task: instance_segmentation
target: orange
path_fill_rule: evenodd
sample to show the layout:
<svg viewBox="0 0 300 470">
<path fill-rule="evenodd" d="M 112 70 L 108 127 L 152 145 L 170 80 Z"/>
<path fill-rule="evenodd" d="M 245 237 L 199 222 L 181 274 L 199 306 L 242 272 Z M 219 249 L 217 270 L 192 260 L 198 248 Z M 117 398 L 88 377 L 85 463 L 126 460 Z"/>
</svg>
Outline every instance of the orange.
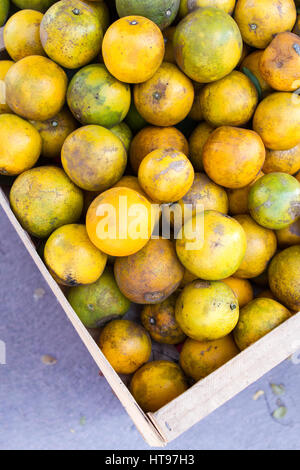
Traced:
<svg viewBox="0 0 300 470">
<path fill-rule="evenodd" d="M 235 0 L 180 0 L 180 6 L 179 15 L 181 19 L 192 11 L 197 8 L 210 7 L 214 7 L 223 10 L 228 14 L 232 14 L 235 4 Z"/>
<path fill-rule="evenodd" d="M 140 185 L 152 200 L 159 203 L 166 203 L 178 201 L 184 196 L 193 184 L 194 176 L 194 170 L 188 158 L 181 152 L 172 149 L 158 150 L 153 151 L 144 158 L 139 168 L 138 177 Z"/>
<path fill-rule="evenodd" d="M 110 26 L 106 32 L 103 40 L 102 51 L 104 62 L 111 74 L 119 80 L 128 83 L 141 83 L 150 79 L 161 65 L 164 55 L 164 38 L 158 26 L 149 19 L 139 16 L 128 16 L 118 20 Z"/>
<path fill-rule="evenodd" d="M 202 171 L 204 170 L 202 158 L 204 146 L 208 138 L 215 128 L 209 124 L 205 122 L 202 122 L 195 128 L 190 137 L 189 142 L 190 151 L 188 156 L 192 163 L 195 171 Z"/>
<path fill-rule="evenodd" d="M 260 61 L 260 69 L 263 77 L 266 81 L 273 89 L 281 91 L 294 91 L 300 87 L 299 71 L 300 65 L 300 38 L 295 34 L 288 32 L 284 32 L 277 35 L 266 49 L 263 54 Z"/>
<path fill-rule="evenodd" d="M 90 284 L 97 281 L 103 272 L 107 261 L 107 256 L 99 250 L 90 242 L 84 225 L 74 224 L 70 224 L 61 227 L 54 231 L 47 241 L 45 246 L 44 253 L 45 262 L 51 272 L 59 283 L 70 286 L 74 286 L 82 284 Z"/>
<path fill-rule="evenodd" d="M 27 56 L 36 55 L 46 56 L 40 40 L 40 24 L 43 17 L 42 13 L 32 10 L 27 9 L 19 11 L 9 18 L 4 28 L 3 36 L 5 47 L 11 58 L 15 61 L 17 61 Z"/>
<path fill-rule="evenodd" d="M 150 335 L 156 342 L 166 344 L 178 344 L 185 340 L 185 336 L 175 319 L 175 307 L 177 295 L 173 294 L 162 302 L 154 305 L 147 305 L 142 309 L 141 320 L 143 325 Z"/>
<path fill-rule="evenodd" d="M 152 213 L 151 205 L 149 201 L 135 190 L 117 187 L 104 192 L 93 201 L 88 210 L 86 222 L 88 234 L 92 242 L 102 251 L 112 256 L 128 256 L 141 250 L 147 243 L 152 233 L 154 216 Z"/>
<path fill-rule="evenodd" d="M 130 148 L 130 162 L 133 170 L 137 174 L 141 161 L 151 152 L 158 149 L 167 149 L 172 148 L 183 153 L 188 157 L 189 149 L 188 142 L 182 133 L 174 127 L 167 127 L 161 128 L 152 126 L 148 126 L 138 132 L 132 141 Z"/>
<path fill-rule="evenodd" d="M 163 34 L 165 45 L 165 49 L 164 62 L 167 62 L 176 64 L 175 56 L 174 55 L 173 39 L 175 32 L 176 28 L 175 26 L 171 26 L 165 29 L 164 28 Z"/>
<path fill-rule="evenodd" d="M 67 108 L 65 108 L 50 119 L 43 121 L 30 121 L 33 125 L 39 132 L 41 136 L 42 140 L 42 155 L 47 158 L 51 158 L 56 159 L 60 161 L 60 155 L 63 144 L 68 135 L 74 131 L 78 126 L 77 122 Z"/>
<path fill-rule="evenodd" d="M 203 115 L 201 107 L 200 98 L 200 94 L 204 84 L 200 84 L 196 82 L 193 82 L 194 90 L 194 101 L 190 112 L 189 115 L 190 118 L 196 121 L 200 121 L 203 120 Z"/>
<path fill-rule="evenodd" d="M 149 360 L 151 352 L 151 341 L 148 334 L 144 328 L 136 323 L 128 320 L 114 320 L 106 325 L 101 332 L 99 342 L 99 346 L 105 356 L 117 373 L 124 374 L 131 374 L 133 373 Z"/>
<path fill-rule="evenodd" d="M 180 365 L 187 376 L 192 378 L 196 381 L 199 381 L 209 375 L 237 355 L 239 351 L 232 337 L 228 335 L 217 340 L 211 341 L 198 341 L 188 338 L 184 344 L 180 356 Z"/>
<path fill-rule="evenodd" d="M 229 213 L 232 215 L 245 214 L 249 212 L 248 205 L 248 199 L 251 187 L 256 181 L 264 175 L 264 174 L 261 170 L 256 177 L 249 185 L 242 188 L 234 189 L 230 189 L 227 191 L 229 203 Z"/>
<path fill-rule="evenodd" d="M 253 301 L 254 294 L 253 289 L 251 284 L 248 280 L 244 279 L 240 279 L 235 277 L 230 277 L 228 278 L 223 280 L 222 283 L 223 282 L 229 286 L 233 291 L 238 300 L 239 306 L 241 308 L 248 304 L 252 299 Z"/>
<path fill-rule="evenodd" d="M 203 149 L 203 160 L 204 168 L 209 177 L 219 185 L 229 188 L 243 188 L 252 182 L 263 166 L 265 159 L 265 148 L 259 135 L 251 130 L 227 126 L 223 126 L 215 130 L 209 137 Z"/>
<path fill-rule="evenodd" d="M 264 51 L 258 50 L 251 53 L 244 58 L 240 66 L 240 70 L 246 74 L 252 73 L 257 80 L 261 90 L 263 96 L 265 96 L 271 92 L 272 92 L 272 88 L 265 80 L 262 75 L 260 68 L 260 61 Z"/>
<path fill-rule="evenodd" d="M 287 227 L 276 231 L 277 240 L 280 247 L 286 247 L 294 245 L 300 245 L 300 219 L 297 220 Z"/>
<path fill-rule="evenodd" d="M 141 367 L 133 376 L 130 386 L 131 393 L 144 412 L 155 412 L 184 392 L 187 388 L 187 383 L 184 375 L 180 368 L 177 364 L 168 361 L 164 361 L 153 361 Z"/>
<path fill-rule="evenodd" d="M 99 17 L 93 8 L 78 0 L 61 0 L 48 9 L 42 20 L 40 30 L 40 35 L 42 44 L 45 51 L 50 58 L 62 66 L 71 69 L 75 69 L 83 66 L 87 64 L 100 52 L 103 32 Z"/>
<path fill-rule="evenodd" d="M 184 270 L 177 258 L 173 243 L 169 240 L 161 238 L 156 239 L 152 239 L 138 252 L 130 256 L 118 258 L 115 262 L 114 269 L 116 281 L 122 293 L 131 301 L 140 304 L 153 304 L 162 302 L 172 294 L 179 286 L 183 278 Z"/>
<path fill-rule="evenodd" d="M 124 146 L 118 137 L 114 135 L 111 131 L 103 127 L 96 125 L 90 125 L 79 128 L 67 137 L 63 145 L 61 154 L 63 167 L 68 175 L 76 185 L 88 191 L 103 191 L 113 186 L 123 175 L 127 161 L 127 155 Z"/>
<path fill-rule="evenodd" d="M 245 75 L 238 71 L 234 71 L 225 77 L 215 82 L 206 85 L 200 92 L 200 105 L 204 119 L 211 125 L 215 127 L 224 126 L 239 126 L 247 123 L 251 118 L 255 110 L 258 103 L 258 93 L 252 81 Z"/>
<path fill-rule="evenodd" d="M 8 71 L 5 78 L 6 90 L 6 100 L 8 105 L 14 113 L 18 114 L 26 119 L 44 121 L 53 117 L 61 110 L 64 105 L 67 87 L 67 77 L 62 68 L 48 58 L 40 56 L 29 56 L 20 60 L 11 67 Z"/>
<path fill-rule="evenodd" d="M 12 66 L 15 62 L 8 60 L 0 60 L 0 110 L 0 114 L 6 113 L 10 113 L 12 112 L 8 105 L 6 103 L 6 97 L 5 88 L 3 83 L 5 79 L 5 77 L 8 71 Z"/>
<path fill-rule="evenodd" d="M 235 274 L 236 277 L 249 278 L 257 277 L 265 271 L 270 260 L 275 254 L 277 247 L 277 240 L 274 232 L 257 224 L 249 215 L 237 215 L 235 218 L 243 228 L 246 234 L 247 242 L 247 249 L 243 260 Z"/>
<path fill-rule="evenodd" d="M 0 114 L 0 174 L 5 175 L 17 175 L 34 166 L 40 156 L 42 145 L 41 137 L 36 130 L 31 124 L 19 117 L 11 114 Z"/>
<path fill-rule="evenodd" d="M 296 174 L 300 169 L 300 143 L 293 148 L 286 150 L 274 150 L 266 149 L 266 159 L 263 168 L 263 172 L 267 174 L 275 172 L 283 172 L 292 175 Z"/>
<path fill-rule="evenodd" d="M 150 123 L 157 126 L 172 126 L 182 121 L 189 113 L 193 104 L 194 96 L 194 90 L 192 82 L 180 71 L 176 65 L 169 63 L 163 63 L 151 79 L 141 84 L 135 85 L 134 90 L 134 98 L 136 107 L 138 111 L 145 120 Z"/>
<path fill-rule="evenodd" d="M 258 2 L 251 0 L 237 0 L 234 16 L 242 35 L 244 41 L 249 45 L 260 50 L 266 48 L 276 34 L 285 31 L 292 30 L 296 20 L 296 8 L 293 0 L 265 0 Z"/>
</svg>

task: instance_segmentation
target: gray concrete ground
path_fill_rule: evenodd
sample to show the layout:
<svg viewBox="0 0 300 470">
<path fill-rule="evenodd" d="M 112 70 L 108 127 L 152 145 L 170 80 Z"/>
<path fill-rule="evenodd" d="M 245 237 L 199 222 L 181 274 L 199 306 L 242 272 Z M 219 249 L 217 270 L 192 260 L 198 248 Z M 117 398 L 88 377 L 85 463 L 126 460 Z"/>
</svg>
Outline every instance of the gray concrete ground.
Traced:
<svg viewBox="0 0 300 470">
<path fill-rule="evenodd" d="M 98 375 L 98 369 L 41 276 L 3 212 L 0 209 L 0 340 L 6 344 L 6 365 L 0 365 L 0 449 L 99 449 L 120 450 L 148 449 L 128 416 L 104 379 Z M 224 449 L 300 449 L 300 366 L 290 360 L 286 361 L 169 445 L 165 450 Z M 41 359 L 45 354 L 54 357 L 57 362 L 47 366 Z M 279 388 L 270 384 L 284 385 Z"/>
</svg>

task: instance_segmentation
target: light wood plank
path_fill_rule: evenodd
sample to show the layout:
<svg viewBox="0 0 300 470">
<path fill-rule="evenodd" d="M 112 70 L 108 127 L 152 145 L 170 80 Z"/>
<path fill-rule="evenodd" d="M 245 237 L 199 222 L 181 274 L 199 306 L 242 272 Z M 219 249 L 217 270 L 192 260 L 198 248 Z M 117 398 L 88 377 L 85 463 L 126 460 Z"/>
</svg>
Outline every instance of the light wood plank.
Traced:
<svg viewBox="0 0 300 470">
<path fill-rule="evenodd" d="M 155 413 L 149 415 L 155 425 L 166 438 L 170 442 L 205 417 L 250 385 L 287 358 L 287 357 L 300 350 L 300 312 L 294 316 L 237 356 L 229 362 L 206 378 L 196 384 L 186 392 Z"/>
<path fill-rule="evenodd" d="M 54 294 L 58 302 L 63 309 L 83 342 L 106 379 L 140 432 L 147 443 L 151 446 L 156 447 L 162 447 L 167 443 L 161 434 L 156 430 L 154 425 L 144 412 L 140 408 L 127 388 L 106 359 L 97 345 L 81 322 L 62 292 L 60 288 L 49 273 L 46 267 L 37 253 L 33 244 L 24 230 L 18 222 L 10 208 L 9 204 L 5 195 L 0 187 L 0 203 L 7 216 L 23 242 L 27 250 Z"/>
</svg>

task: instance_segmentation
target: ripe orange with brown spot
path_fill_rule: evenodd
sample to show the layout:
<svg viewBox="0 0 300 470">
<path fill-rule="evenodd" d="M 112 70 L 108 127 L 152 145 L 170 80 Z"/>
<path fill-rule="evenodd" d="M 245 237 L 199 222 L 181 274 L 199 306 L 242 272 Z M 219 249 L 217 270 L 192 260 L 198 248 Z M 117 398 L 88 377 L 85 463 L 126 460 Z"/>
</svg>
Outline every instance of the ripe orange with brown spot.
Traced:
<svg viewBox="0 0 300 470">
<path fill-rule="evenodd" d="M 178 365 L 172 362 L 160 360 L 162 361 L 153 361 L 141 367 L 133 376 L 130 386 L 130 390 L 133 396 L 144 412 L 155 412 L 175 398 L 186 391 L 188 387 L 184 374 Z"/>
<path fill-rule="evenodd" d="M 204 168 L 209 177 L 219 185 L 229 188 L 243 188 L 252 182 L 263 166 L 265 159 L 265 147 L 259 135 L 251 130 L 227 126 L 223 126 L 215 130 L 209 137 L 203 149 L 203 160 Z"/>
<path fill-rule="evenodd" d="M 294 245 L 300 245 L 300 218 L 293 223 L 287 227 L 282 229 L 275 232 L 277 237 L 278 245 L 281 247 L 286 247 Z"/>
<path fill-rule="evenodd" d="M 133 170 L 137 174 L 141 161 L 151 152 L 158 149 L 173 149 L 181 152 L 188 156 L 189 150 L 188 142 L 183 134 L 179 130 L 174 127 L 165 127 L 163 128 L 151 126 L 147 126 L 136 135 L 132 141 L 130 148 L 130 162 Z"/>
<path fill-rule="evenodd" d="M 117 373 L 124 374 L 131 374 L 133 373 L 149 360 L 151 352 L 151 341 L 145 329 L 136 323 L 128 320 L 114 320 L 106 325 L 101 332 L 99 342 L 99 346 L 105 356 Z"/>
<path fill-rule="evenodd" d="M 141 316 L 141 320 L 143 325 L 150 335 L 156 342 L 166 344 L 177 344 L 183 342 L 185 338 L 185 335 L 177 323 L 175 317 L 175 307 L 177 296 L 178 295 L 174 294 L 161 303 L 153 305 L 148 305 L 143 308 Z"/>
<path fill-rule="evenodd" d="M 282 32 L 284 33 L 277 34 L 270 44 L 265 50 L 260 61 L 260 68 L 262 75 L 265 80 L 273 89 L 281 91 L 294 91 L 299 88 L 300 50 L 300 37 L 290 32 Z"/>
<path fill-rule="evenodd" d="M 254 294 L 253 289 L 250 282 L 248 280 L 244 279 L 240 279 L 236 277 L 231 277 L 227 278 L 222 281 L 223 282 L 229 286 L 233 291 L 238 300 L 239 306 L 241 308 L 245 306 L 247 304 L 252 300 L 253 300 Z"/>
<path fill-rule="evenodd" d="M 172 149 L 158 150 L 152 152 L 144 158 L 139 168 L 138 177 L 140 185 L 152 200 L 159 203 L 168 203 L 177 201 L 183 197 L 192 186 L 194 178 L 194 170 L 188 158 L 181 152 Z"/>
<path fill-rule="evenodd" d="M 128 83 L 141 83 L 150 79 L 155 73 L 160 66 L 163 60 L 165 50 L 163 36 L 158 26 L 149 19 L 139 16 L 128 16 L 118 20 L 109 27 L 104 36 L 102 47 L 102 51 L 104 62 L 111 74 L 119 80 Z"/>
<path fill-rule="evenodd" d="M 184 344 L 180 356 L 180 365 L 187 376 L 193 378 L 196 382 L 206 377 L 237 355 L 239 351 L 232 337 L 229 335 L 217 340 L 211 341 L 197 341 L 190 338 L 187 339 Z"/>
<path fill-rule="evenodd" d="M 150 123 L 157 126 L 172 126 L 182 121 L 189 113 L 193 104 L 194 96 L 194 89 L 191 80 L 180 71 L 176 65 L 165 62 L 149 80 L 144 83 L 135 85 L 134 90 L 134 100 L 138 111 L 145 120 Z"/>
<path fill-rule="evenodd" d="M 178 260 L 173 244 L 170 240 L 160 238 L 158 239 L 152 239 L 138 252 L 130 256 L 118 258 L 115 263 L 115 277 L 118 285 L 122 293 L 133 302 L 141 304 L 153 304 L 162 302 L 174 292 L 180 284 L 185 270 Z"/>
<path fill-rule="evenodd" d="M 270 260 L 275 254 L 277 247 L 277 240 L 275 234 L 272 230 L 262 227 L 257 223 L 248 215 L 237 215 L 235 218 L 243 228 L 246 234 L 247 242 L 247 247 L 245 255 L 239 268 L 234 275 L 237 277 L 245 278 L 249 279 L 258 276 L 264 272 Z"/>
</svg>

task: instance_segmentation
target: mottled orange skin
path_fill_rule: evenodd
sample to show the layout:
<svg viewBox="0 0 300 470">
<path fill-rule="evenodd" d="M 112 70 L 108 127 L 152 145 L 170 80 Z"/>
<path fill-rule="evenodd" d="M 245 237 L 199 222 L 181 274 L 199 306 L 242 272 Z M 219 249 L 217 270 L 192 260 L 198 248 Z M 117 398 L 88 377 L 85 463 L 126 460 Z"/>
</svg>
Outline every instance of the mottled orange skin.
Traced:
<svg viewBox="0 0 300 470">
<path fill-rule="evenodd" d="M 234 71 L 225 77 L 217 81 L 207 85 L 201 90 L 200 97 L 200 104 L 204 119 L 210 124 L 215 127 L 223 126 L 227 125 L 232 126 L 239 126 L 248 122 L 251 118 L 255 110 L 258 103 L 258 94 L 253 82 L 245 75 L 238 71 Z"/>
<path fill-rule="evenodd" d="M 171 26 L 163 30 L 163 34 L 165 45 L 165 53 L 163 61 L 171 63 L 176 64 L 175 56 L 174 54 L 173 39 L 175 32 L 176 28 L 175 26 Z"/>
<path fill-rule="evenodd" d="M 248 304 L 252 299 L 253 301 L 254 294 L 253 289 L 251 284 L 248 280 L 244 279 L 240 279 L 235 277 L 230 277 L 228 278 L 223 280 L 222 283 L 223 282 L 229 286 L 233 291 L 238 300 L 239 306 L 241 308 Z"/>
<path fill-rule="evenodd" d="M 67 137 L 63 145 L 61 155 L 63 167 L 68 175 L 76 185 L 88 191 L 105 191 L 114 185 L 122 176 L 125 170 L 127 162 L 127 155 L 124 146 L 118 137 L 114 135 L 111 131 L 101 126 L 95 125 L 88 125 L 80 128 L 76 130 Z"/>
<path fill-rule="evenodd" d="M 38 56 L 28 56 L 15 63 L 8 71 L 5 78 L 6 90 L 6 101 L 13 112 L 27 119 L 42 121 L 52 118 L 61 110 L 64 105 L 67 87 L 67 77 L 62 68 L 46 57 Z"/>
<path fill-rule="evenodd" d="M 196 82 L 193 82 L 194 90 L 194 101 L 190 112 L 189 115 L 190 118 L 196 121 L 202 121 L 203 119 L 203 115 L 201 107 L 200 98 L 200 93 L 203 87 L 203 84 L 200 84 Z"/>
<path fill-rule="evenodd" d="M 67 108 L 65 108 L 52 118 L 44 121 L 31 121 L 31 123 L 39 132 L 41 136 L 42 140 L 42 155 L 47 158 L 55 159 L 60 161 L 60 155 L 63 144 L 68 135 L 72 133 L 78 126 L 77 122 Z"/>
<path fill-rule="evenodd" d="M 183 153 L 188 157 L 189 151 L 188 142 L 182 133 L 174 127 L 167 127 L 161 128 L 152 126 L 148 126 L 138 132 L 132 141 L 130 148 L 130 161 L 133 171 L 137 174 L 141 161 L 151 152 L 158 149 L 167 149 L 172 148 Z"/>
<path fill-rule="evenodd" d="M 139 16 L 128 16 L 118 20 L 111 25 L 106 32 L 103 40 L 102 51 L 104 62 L 111 74 L 121 81 L 128 83 L 141 83 L 150 79 L 155 73 L 162 63 L 165 51 L 163 36 L 158 26 L 149 19 Z"/>
<path fill-rule="evenodd" d="M 291 31 L 296 21 L 296 8 L 293 0 L 264 0 L 260 2 L 255 2 L 252 0 L 237 0 L 234 17 L 239 27 L 244 41 L 251 46 L 260 49 L 266 48 L 273 38 L 275 34 L 286 31 Z"/>
<path fill-rule="evenodd" d="M 209 137 L 203 149 L 203 162 L 204 168 L 209 177 L 218 184 L 227 188 L 242 188 L 250 184 L 258 174 L 264 164 L 265 156 L 265 148 L 259 135 L 251 130 L 227 126 L 223 126 L 215 130 Z"/>
<path fill-rule="evenodd" d="M 254 180 L 249 185 L 242 188 L 236 189 L 230 189 L 227 191 L 229 203 L 229 213 L 232 215 L 245 214 L 249 212 L 248 205 L 248 199 L 250 190 L 252 185 L 260 178 L 265 174 L 261 170 Z"/>
<path fill-rule="evenodd" d="M 79 68 L 87 64 L 100 52 L 103 32 L 99 17 L 95 10 L 88 5 L 78 0 L 61 0 L 48 9 L 43 18 L 41 23 L 40 32 L 41 41 L 44 49 L 49 57 L 62 66 L 71 69 Z"/>
<path fill-rule="evenodd" d="M 45 262 L 51 273 L 58 282 L 64 285 L 71 286 L 90 284 L 97 281 L 103 272 L 105 268 L 107 260 L 107 256 L 95 247 L 89 239 L 84 225 L 76 224 L 65 225 L 59 228 L 52 233 L 45 244 L 44 253 Z"/>
<path fill-rule="evenodd" d="M 6 103 L 6 94 L 4 88 L 5 87 L 0 86 L 0 114 L 8 113 L 12 112 L 8 105 Z M 9 69 L 13 66 L 14 62 L 9 60 L 1 60 L 0 63 L 0 83 L 4 81 L 7 73 Z"/>
<path fill-rule="evenodd" d="M 172 126 L 182 121 L 189 113 L 193 104 L 194 96 L 194 90 L 192 82 L 180 71 L 176 65 L 170 63 L 164 62 L 151 79 L 144 83 L 135 85 L 134 90 L 134 98 L 136 107 L 141 116 L 148 122 L 157 126 Z"/>
<path fill-rule="evenodd" d="M 285 249 L 274 257 L 269 267 L 268 276 L 269 274 L 269 283 L 272 293 L 287 307 L 295 311 L 300 311 L 300 245 L 296 245 Z"/>
<path fill-rule="evenodd" d="M 234 338 L 237 345 L 240 350 L 243 350 L 250 346 L 285 321 L 290 318 L 291 314 L 285 307 L 275 300 L 267 298 L 256 298 L 244 307 L 241 309 L 239 321 L 234 331 Z"/>
<path fill-rule="evenodd" d="M 97 15 L 102 27 L 103 32 L 105 32 L 108 28 L 110 24 L 110 15 L 109 10 L 106 4 L 103 0 L 99 1 L 97 0 L 80 0 L 82 1 L 88 5 L 92 10 L 94 10 Z"/>
<path fill-rule="evenodd" d="M 264 272 L 270 260 L 275 254 L 277 247 L 277 241 L 275 233 L 271 230 L 258 225 L 250 216 L 245 214 L 246 215 L 237 215 L 235 218 L 243 228 L 246 234 L 247 242 L 247 247 L 245 255 L 241 264 L 235 274 L 236 277 L 249 279 L 258 276 Z"/>
<path fill-rule="evenodd" d="M 174 399 L 186 391 L 188 387 L 185 377 L 179 366 L 177 364 L 167 361 L 153 361 L 141 367 L 133 376 L 130 386 L 130 390 L 133 396 L 144 412 L 155 412 Z"/>
<path fill-rule="evenodd" d="M 175 250 L 171 240 L 161 239 L 151 239 L 144 248 L 134 255 L 117 259 L 114 268 L 116 281 L 122 293 L 130 300 L 139 304 L 154 304 L 162 302 L 174 292 L 180 284 L 184 274 L 184 270 L 177 258 Z"/>
<path fill-rule="evenodd" d="M 263 167 L 263 171 L 266 175 L 268 173 L 279 172 L 283 172 L 292 175 L 296 174 L 300 169 L 300 143 L 293 148 L 286 150 L 274 150 L 266 149 L 266 159 Z"/>
<path fill-rule="evenodd" d="M 175 317 L 177 322 L 187 336 L 198 341 L 210 341 L 222 338 L 230 333 L 235 327 L 238 321 L 239 315 L 239 307 L 237 298 L 231 288 L 224 283 L 219 281 L 211 282 L 196 280 L 184 288 L 177 300 L 175 310 Z"/>
<path fill-rule="evenodd" d="M 177 201 L 183 197 L 192 186 L 194 179 L 194 171 L 192 165 L 186 156 L 181 152 L 172 149 L 158 150 L 153 151 L 144 158 L 139 168 L 138 177 L 140 185 L 152 200 L 158 203 L 168 203 Z"/>
<path fill-rule="evenodd" d="M 261 137 L 266 147 L 273 150 L 285 150 L 293 148 L 300 143 L 300 98 L 298 95 L 286 92 L 276 92 L 266 97 L 258 106 L 254 115 L 253 122 L 253 128 Z"/>
<path fill-rule="evenodd" d="M 299 71 L 300 67 L 300 38 L 295 34 L 288 32 L 277 34 L 276 36 L 265 50 L 260 61 L 260 67 L 261 73 L 264 79 L 273 89 L 281 91 L 294 91 L 300 87 Z"/>
<path fill-rule="evenodd" d="M 181 227 L 183 222 L 197 213 L 195 212 L 201 212 L 205 210 L 214 210 L 224 214 L 228 214 L 228 198 L 225 189 L 219 186 L 207 177 L 205 173 L 196 173 L 193 184 L 190 189 L 185 195 L 185 196 L 178 201 L 178 207 L 181 211 L 175 221 L 175 225 L 179 224 L 179 228 Z"/>
<path fill-rule="evenodd" d="M 33 167 L 39 158 L 41 152 L 42 144 L 40 136 L 36 130 L 31 124 L 19 117 L 11 114 L 0 114 L 0 175 L 17 175 Z"/>
<path fill-rule="evenodd" d="M 258 50 L 251 53 L 245 57 L 241 63 L 240 68 L 241 71 L 244 72 L 244 68 L 248 69 L 257 79 L 261 88 L 262 94 L 262 96 L 267 96 L 267 94 L 271 93 L 272 89 L 270 85 L 265 81 L 262 75 L 260 68 L 260 61 L 264 51 Z"/>
<path fill-rule="evenodd" d="M 206 142 L 208 138 L 215 128 L 209 124 L 204 121 L 198 125 L 192 133 L 189 140 L 189 158 L 191 161 L 196 172 L 197 171 L 202 171 L 204 170 L 202 157 L 203 153 L 203 149 Z"/>
<path fill-rule="evenodd" d="M 92 242 L 102 251 L 112 256 L 129 256 L 141 250 L 147 243 L 152 233 L 156 214 L 152 210 L 150 202 L 138 192 L 132 189 L 124 187 L 116 187 L 108 190 L 99 195 L 92 203 L 89 208 L 87 215 L 86 222 L 88 234 Z M 133 215 L 130 211 L 137 205 L 142 206 L 145 210 L 141 221 L 133 211 Z M 124 220 L 125 216 L 127 220 L 127 232 L 122 234 L 123 227 L 120 220 Z M 138 221 L 139 225 L 137 232 L 131 233 L 130 227 Z M 121 201 L 125 198 L 127 205 L 127 213 L 124 214 L 124 208 Z M 115 212 L 111 214 L 107 212 L 107 205 L 111 205 Z M 109 223 L 112 232 L 107 233 L 107 224 Z M 102 230 L 99 232 L 99 223 Z M 103 208 L 103 214 L 100 212 Z M 113 232 L 114 227 L 116 233 Z"/>
<path fill-rule="evenodd" d="M 212 341 L 198 341 L 188 338 L 184 344 L 180 356 L 180 365 L 187 376 L 193 378 L 196 382 L 206 377 L 237 355 L 239 351 L 232 337 L 229 335 L 220 339 Z"/>
<path fill-rule="evenodd" d="M 132 374 L 137 370 L 145 363 L 149 360 L 151 352 L 151 341 L 149 336 L 145 329 L 137 323 L 127 320 L 114 320 L 106 325 L 101 332 L 99 342 L 99 346 L 106 358 L 117 373 L 124 374 Z"/>
<path fill-rule="evenodd" d="M 242 261 L 246 251 L 246 235 L 240 224 L 235 220 L 216 211 L 210 210 L 198 214 L 198 220 L 200 228 L 200 232 L 195 232 L 196 224 L 195 217 L 188 220 L 185 224 L 176 242 L 176 248 L 179 259 L 186 269 L 201 279 L 210 280 L 221 280 L 233 275 L 239 267 Z"/>
<path fill-rule="evenodd" d="M 174 49 L 176 61 L 178 65 L 188 77 L 197 82 L 202 83 L 209 83 L 222 78 L 229 74 L 237 65 L 240 60 L 243 46 L 241 35 L 236 23 L 228 14 L 221 10 L 214 8 L 199 8 L 192 12 L 182 20 L 176 28 L 174 39 Z"/>
<path fill-rule="evenodd" d="M 177 344 L 183 342 L 185 338 L 185 335 L 177 323 L 175 317 L 175 307 L 177 296 L 178 295 L 174 294 L 161 303 L 154 305 L 148 305 L 143 308 L 141 315 L 142 324 L 149 333 L 153 340 L 159 343 L 168 344 Z"/>
<path fill-rule="evenodd" d="M 40 24 L 43 17 L 42 13 L 32 10 L 21 10 L 11 16 L 5 25 L 3 35 L 5 47 L 11 58 L 15 61 L 17 61 L 27 56 L 36 55 L 40 55 L 44 56 L 46 55 L 43 49 L 40 39 Z"/>
<path fill-rule="evenodd" d="M 300 245 L 300 218 L 293 223 L 287 227 L 282 229 L 275 232 L 277 237 L 278 245 L 281 247 L 288 247 L 294 245 Z"/>
</svg>

